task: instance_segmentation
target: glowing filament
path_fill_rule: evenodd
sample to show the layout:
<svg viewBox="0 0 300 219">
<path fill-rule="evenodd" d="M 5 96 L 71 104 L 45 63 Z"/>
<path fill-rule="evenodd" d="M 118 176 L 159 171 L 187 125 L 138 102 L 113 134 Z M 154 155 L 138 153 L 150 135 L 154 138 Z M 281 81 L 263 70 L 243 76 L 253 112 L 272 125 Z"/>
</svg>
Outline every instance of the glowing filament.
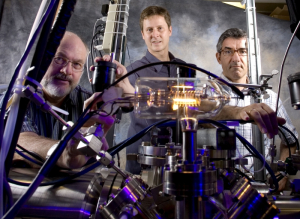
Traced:
<svg viewBox="0 0 300 219">
<path fill-rule="evenodd" d="M 172 88 L 179 88 L 192 89 L 194 87 L 192 86 L 181 86 L 177 85 L 179 86 L 172 86 Z"/>
<path fill-rule="evenodd" d="M 197 101 L 194 99 L 173 99 L 174 102 L 178 102 L 180 104 L 195 104 Z"/>
<path fill-rule="evenodd" d="M 196 99 L 186 98 L 188 99 L 176 98 L 174 99 L 173 100 L 173 110 L 177 110 L 178 108 L 178 106 L 197 106 L 198 104 L 197 105 L 197 101 Z"/>
</svg>

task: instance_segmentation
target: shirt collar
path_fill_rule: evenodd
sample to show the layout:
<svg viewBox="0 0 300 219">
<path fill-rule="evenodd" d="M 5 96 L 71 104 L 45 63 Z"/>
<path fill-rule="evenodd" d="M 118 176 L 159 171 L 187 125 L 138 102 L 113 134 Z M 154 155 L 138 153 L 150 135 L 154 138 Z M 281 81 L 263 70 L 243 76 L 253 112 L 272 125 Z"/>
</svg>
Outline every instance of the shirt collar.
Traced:
<svg viewBox="0 0 300 219">
<path fill-rule="evenodd" d="M 146 55 L 147 56 L 145 56 L 148 61 L 150 62 L 148 63 L 161 62 L 161 61 L 154 56 L 147 50 Z M 157 72 L 160 72 L 163 65 L 156 65 L 154 66 L 153 66 Z M 176 61 L 176 58 L 174 56 L 170 51 L 169 54 L 170 61 Z"/>
<path fill-rule="evenodd" d="M 66 106 L 70 104 L 71 105 L 75 105 L 74 98 L 76 98 L 75 89 L 73 89 L 70 94 L 67 95 L 63 101 L 61 105 L 62 106 Z M 42 93 L 43 95 L 43 91 L 39 91 Z"/>
<path fill-rule="evenodd" d="M 69 95 L 68 94 L 65 100 L 65 103 L 73 105 L 76 105 L 74 99 L 77 98 L 77 89 L 75 89 L 77 88 L 73 89 Z"/>
</svg>

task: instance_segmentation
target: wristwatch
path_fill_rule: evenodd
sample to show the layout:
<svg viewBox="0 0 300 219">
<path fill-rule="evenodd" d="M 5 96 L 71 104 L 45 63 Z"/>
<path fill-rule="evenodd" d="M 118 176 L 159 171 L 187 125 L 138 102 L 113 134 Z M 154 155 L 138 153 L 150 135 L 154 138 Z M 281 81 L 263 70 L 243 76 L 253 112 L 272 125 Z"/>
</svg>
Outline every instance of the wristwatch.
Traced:
<svg viewBox="0 0 300 219">
<path fill-rule="evenodd" d="M 52 146 L 51 147 L 48 151 L 46 157 L 47 160 L 51 155 L 58 145 L 58 143 L 57 143 Z"/>
</svg>

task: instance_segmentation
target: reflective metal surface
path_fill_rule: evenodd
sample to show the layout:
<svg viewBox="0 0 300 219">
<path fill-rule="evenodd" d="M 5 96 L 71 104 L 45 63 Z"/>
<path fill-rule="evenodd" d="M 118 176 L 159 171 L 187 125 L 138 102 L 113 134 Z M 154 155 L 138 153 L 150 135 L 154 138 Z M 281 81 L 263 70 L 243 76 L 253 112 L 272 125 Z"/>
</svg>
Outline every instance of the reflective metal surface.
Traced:
<svg viewBox="0 0 300 219">
<path fill-rule="evenodd" d="M 164 157 L 167 151 L 167 147 L 166 149 L 165 146 L 158 146 L 160 147 L 154 146 L 144 146 L 140 145 L 138 149 L 138 152 L 139 154 L 148 155 L 162 157 Z M 180 149 L 182 148 L 178 146 L 174 146 L 174 150 Z"/>
<path fill-rule="evenodd" d="M 147 165 L 160 166 L 164 166 L 166 162 L 165 158 L 157 157 L 144 156 L 139 154 L 137 157 L 137 159 L 138 163 Z"/>
<path fill-rule="evenodd" d="M 163 190 L 166 194 L 185 197 L 195 197 L 205 195 L 211 195 L 217 192 L 217 178 L 216 171 L 198 171 L 200 172 L 183 171 L 178 168 L 176 172 L 165 171 L 164 180 L 164 185 Z"/>
<path fill-rule="evenodd" d="M 68 183 L 58 186 L 49 186 L 39 187 L 33 195 L 20 211 L 17 216 L 19 217 L 40 218 L 77 218 L 88 219 L 95 211 L 97 202 L 102 188 L 101 183 L 103 179 L 100 174 L 88 173 Z M 30 182 L 37 173 L 36 169 L 23 169 L 12 169 L 10 173 L 10 177 L 16 180 L 26 182 Z M 13 192 L 13 198 L 15 202 L 21 195 L 25 193 L 27 187 L 10 184 Z M 69 174 L 74 174 L 74 172 L 62 172 L 53 177 L 47 178 L 46 181 L 51 181 L 55 179 L 64 177 Z"/>
<path fill-rule="evenodd" d="M 284 218 L 288 218 L 289 213 L 290 214 L 290 218 L 300 218 L 300 198 L 296 196 L 285 196 L 277 195 L 275 196 L 269 196 L 268 199 L 271 203 L 276 205 L 280 210 L 280 218 L 283 218 L 283 216 L 287 216 Z"/>
</svg>

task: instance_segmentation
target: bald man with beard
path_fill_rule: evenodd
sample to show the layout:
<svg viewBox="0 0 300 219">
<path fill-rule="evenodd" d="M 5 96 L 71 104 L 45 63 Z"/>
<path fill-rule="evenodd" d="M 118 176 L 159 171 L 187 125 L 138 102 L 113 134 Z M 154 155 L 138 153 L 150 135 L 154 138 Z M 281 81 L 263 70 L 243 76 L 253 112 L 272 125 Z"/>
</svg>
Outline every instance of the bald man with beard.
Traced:
<svg viewBox="0 0 300 219">
<path fill-rule="evenodd" d="M 70 115 L 61 115 L 65 121 L 71 121 L 75 123 L 78 119 L 84 108 L 97 96 L 86 90 L 80 86 L 78 84 L 83 73 L 84 66 L 87 55 L 87 48 L 81 39 L 75 34 L 70 32 L 66 32 L 48 69 L 41 82 L 42 87 L 42 92 L 44 99 L 52 105 L 67 111 Z M 35 153 L 45 159 L 49 149 L 61 139 L 64 133 L 62 129 L 62 125 L 55 119 L 51 115 L 44 112 L 37 106 L 33 103 L 30 103 L 25 116 L 21 132 L 19 137 L 18 144 L 26 149 Z M 64 168 L 70 168 L 72 169 L 81 167 L 87 162 L 90 157 L 83 155 L 77 150 L 78 140 L 71 139 L 68 143 L 66 148 L 58 160 L 57 165 Z M 102 116 L 98 114 L 90 119 L 85 125 L 87 127 L 96 123 L 104 125 L 105 134 L 115 120 L 110 116 Z M 109 148 L 104 137 L 102 140 L 103 144 L 102 149 Z M 16 154 L 14 160 L 24 159 Z"/>
</svg>

